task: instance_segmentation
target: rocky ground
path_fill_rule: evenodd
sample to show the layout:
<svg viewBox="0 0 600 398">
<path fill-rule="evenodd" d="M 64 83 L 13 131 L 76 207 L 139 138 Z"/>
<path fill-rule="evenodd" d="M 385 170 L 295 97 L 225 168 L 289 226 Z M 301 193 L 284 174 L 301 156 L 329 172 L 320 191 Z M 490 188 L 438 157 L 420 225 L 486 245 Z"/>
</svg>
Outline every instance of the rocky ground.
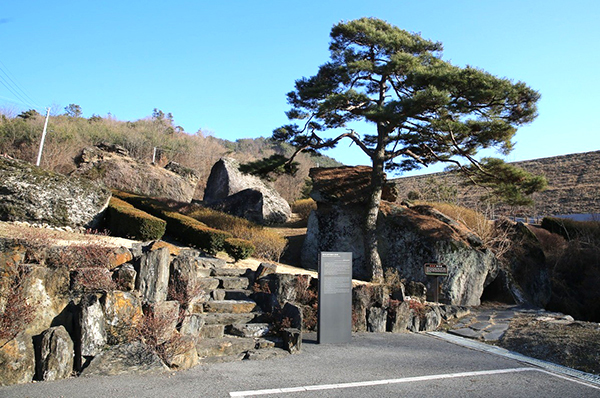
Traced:
<svg viewBox="0 0 600 398">
<path fill-rule="evenodd" d="M 544 360 L 597 375 L 600 374 L 600 324 L 596 323 L 555 319 L 551 316 L 532 314 L 520 314 L 514 318 L 504 336 L 497 344 L 502 347 L 535 358 Z"/>
<path fill-rule="evenodd" d="M 470 335 L 465 337 L 478 339 L 529 356 L 594 374 L 600 374 L 600 323 L 575 321 L 570 316 L 542 311 L 525 310 L 497 303 L 485 303 L 480 307 L 474 308 L 470 315 L 447 325 L 448 330 L 471 329 Z M 26 225 L 0 222 L 0 237 L 20 237 L 24 239 L 41 239 L 56 242 L 102 242 L 109 245 L 130 246 L 131 241 L 106 236 L 86 235 L 74 232 L 32 228 Z M 278 268 L 278 272 L 291 273 L 305 273 L 316 276 L 315 272 L 281 264 Z M 255 259 L 246 259 L 231 266 L 255 268 L 261 262 Z M 283 234 L 292 236 L 291 229 Z"/>
<path fill-rule="evenodd" d="M 578 321 L 567 315 L 539 310 L 524 309 L 499 303 L 483 303 L 482 306 L 473 309 L 471 314 L 453 322 L 447 326 L 448 331 L 453 334 L 486 342 L 528 356 L 597 375 L 600 374 L 600 323 Z"/>
</svg>

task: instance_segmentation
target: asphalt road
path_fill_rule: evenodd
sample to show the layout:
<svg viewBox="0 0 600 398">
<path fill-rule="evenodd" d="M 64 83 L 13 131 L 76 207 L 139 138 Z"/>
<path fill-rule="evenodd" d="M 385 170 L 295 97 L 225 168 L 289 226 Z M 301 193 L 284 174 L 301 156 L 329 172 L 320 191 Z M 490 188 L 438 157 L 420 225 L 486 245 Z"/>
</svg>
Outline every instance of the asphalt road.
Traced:
<svg viewBox="0 0 600 398">
<path fill-rule="evenodd" d="M 126 376 L 75 378 L 54 382 L 34 383 L 0 388 L 0 397 L 212 397 L 252 396 L 261 397 L 437 397 L 600 397 L 600 387 L 557 374 L 550 373 L 515 360 L 463 347 L 423 334 L 354 334 L 351 344 L 317 345 L 313 334 L 306 337 L 301 354 L 268 360 L 235 362 L 199 366 L 191 370 L 151 376 Z"/>
</svg>

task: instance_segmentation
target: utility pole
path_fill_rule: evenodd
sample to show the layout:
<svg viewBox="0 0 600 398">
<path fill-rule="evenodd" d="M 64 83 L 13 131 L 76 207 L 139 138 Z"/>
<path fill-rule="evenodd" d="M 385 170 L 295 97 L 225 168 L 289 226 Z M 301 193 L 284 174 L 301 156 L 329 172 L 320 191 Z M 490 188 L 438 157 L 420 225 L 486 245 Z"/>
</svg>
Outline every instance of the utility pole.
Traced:
<svg viewBox="0 0 600 398">
<path fill-rule="evenodd" d="M 50 108 L 47 108 L 47 113 L 45 122 L 41 139 L 38 154 L 36 165 L 36 166 L 40 167 L 42 152 L 44 143 L 47 130 L 48 120 L 49 120 Z"/>
</svg>

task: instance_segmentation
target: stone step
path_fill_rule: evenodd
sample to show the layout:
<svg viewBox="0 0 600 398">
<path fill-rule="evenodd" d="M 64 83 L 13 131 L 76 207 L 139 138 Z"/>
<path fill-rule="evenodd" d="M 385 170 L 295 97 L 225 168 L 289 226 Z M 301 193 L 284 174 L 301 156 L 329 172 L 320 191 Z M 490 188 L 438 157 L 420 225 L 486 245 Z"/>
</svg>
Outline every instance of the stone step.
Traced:
<svg viewBox="0 0 600 398">
<path fill-rule="evenodd" d="M 200 339 L 196 345 L 197 354 L 200 358 L 228 356 L 241 354 L 256 349 L 256 339 L 252 338 L 228 337 L 217 339 Z"/>
<path fill-rule="evenodd" d="M 224 337 L 225 331 L 225 325 L 219 324 L 204 324 L 199 331 L 198 336 L 205 339 L 219 339 Z"/>
<path fill-rule="evenodd" d="M 231 289 L 227 290 L 223 289 L 217 289 L 212 292 L 212 296 L 213 300 L 250 300 L 253 293 L 251 290 L 239 289 Z"/>
<path fill-rule="evenodd" d="M 262 312 L 252 312 L 250 313 L 204 313 L 200 315 L 205 322 L 205 326 L 208 325 L 228 325 L 250 323 L 256 319 L 262 316 Z"/>
<path fill-rule="evenodd" d="M 215 268 L 211 270 L 211 275 L 214 276 L 240 277 L 247 275 L 248 269 L 236 268 Z"/>
<path fill-rule="evenodd" d="M 244 289 L 249 289 L 249 279 L 245 277 L 220 276 L 216 278 L 220 280 L 219 288 L 227 290 Z"/>
<path fill-rule="evenodd" d="M 257 308 L 256 302 L 249 300 L 212 300 L 204 303 L 204 313 L 230 313 L 232 314 L 249 313 L 253 311 Z"/>
<path fill-rule="evenodd" d="M 221 283 L 220 279 L 209 277 L 207 278 L 197 278 L 196 280 L 199 288 L 203 289 L 207 291 L 211 291 L 217 289 Z"/>
<path fill-rule="evenodd" d="M 235 324 L 227 326 L 226 331 L 227 334 L 236 336 L 241 337 L 249 337 L 258 338 L 266 336 L 270 332 L 272 328 L 271 324 L 265 323 L 251 323 L 247 324 Z"/>
</svg>

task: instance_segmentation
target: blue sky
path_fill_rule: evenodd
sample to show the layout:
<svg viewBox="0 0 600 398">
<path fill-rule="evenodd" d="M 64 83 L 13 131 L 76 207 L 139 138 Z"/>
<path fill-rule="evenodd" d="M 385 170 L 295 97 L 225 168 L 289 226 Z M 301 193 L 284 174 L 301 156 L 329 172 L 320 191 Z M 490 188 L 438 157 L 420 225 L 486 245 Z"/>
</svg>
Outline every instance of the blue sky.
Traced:
<svg viewBox="0 0 600 398">
<path fill-rule="evenodd" d="M 517 132 L 515 150 L 505 159 L 515 161 L 570 153 L 600 150 L 600 137 L 597 121 L 600 86 L 600 3 L 595 0 L 556 1 L 520 0 L 489 1 L 435 0 L 231 1 L 112 1 L 7 1 L 0 8 L 0 84 L 0 108 L 21 111 L 34 106 L 41 110 L 49 105 L 61 112 L 70 102 L 80 105 L 85 117 L 110 114 L 120 120 L 135 120 L 149 116 L 154 108 L 173 113 L 176 122 L 190 134 L 202 129 L 217 137 L 231 140 L 270 135 L 273 129 L 287 122 L 285 93 L 292 91 L 295 79 L 313 75 L 328 58 L 329 31 L 335 23 L 365 16 L 381 18 L 399 27 L 444 44 L 444 58 L 458 65 L 472 65 L 502 77 L 523 81 L 541 93 L 538 119 Z M 340 148 L 326 153 L 347 164 L 368 164 L 368 159 L 343 142 Z"/>
</svg>

